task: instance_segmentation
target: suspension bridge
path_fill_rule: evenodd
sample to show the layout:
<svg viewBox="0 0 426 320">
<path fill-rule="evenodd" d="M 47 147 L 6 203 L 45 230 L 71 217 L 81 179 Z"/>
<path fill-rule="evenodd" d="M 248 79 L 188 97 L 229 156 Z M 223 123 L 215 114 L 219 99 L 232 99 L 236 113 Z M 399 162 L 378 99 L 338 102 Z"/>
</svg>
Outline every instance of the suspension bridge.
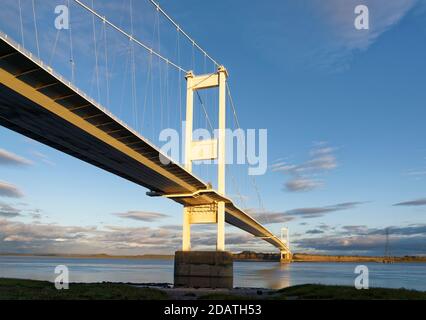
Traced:
<svg viewBox="0 0 426 320">
<path fill-rule="evenodd" d="M 235 125 L 240 127 L 236 111 L 227 81 L 228 71 L 214 59 L 192 38 L 154 1 L 146 1 L 152 8 L 153 36 L 149 42 L 138 35 L 134 21 L 133 1 L 122 2 L 129 5 L 129 24 L 115 22 L 95 9 L 94 4 L 76 0 L 69 0 L 67 9 L 71 12 L 68 29 L 51 31 L 52 48 L 43 53 L 46 34 L 40 33 L 46 18 L 39 17 L 36 12 L 46 12 L 45 8 L 37 9 L 39 2 L 18 0 L 14 12 L 20 27 L 9 32 L 0 31 L 0 124 L 5 127 L 137 184 L 148 189 L 147 195 L 167 198 L 183 205 L 182 250 L 176 253 L 175 266 L 175 281 L 185 285 L 193 285 L 199 281 L 207 286 L 232 286 L 232 261 L 225 249 L 225 222 L 273 245 L 279 250 L 283 261 L 291 261 L 291 254 L 287 236 L 278 237 L 241 207 L 245 201 L 236 187 L 240 200 L 240 206 L 226 193 L 226 161 L 225 130 L 227 126 L 226 107 L 231 106 Z M 165 153 L 154 143 L 156 131 L 172 125 L 174 114 L 179 122 L 185 120 L 185 157 L 183 165 Z M 191 224 L 217 224 L 216 251 L 211 253 L 191 251 Z M 176 33 L 176 48 L 174 58 L 166 55 L 167 50 L 160 40 L 160 15 Z M 76 52 L 79 45 L 87 48 L 90 42 L 84 43 L 84 37 L 77 36 L 78 32 L 91 35 L 94 62 L 93 70 L 85 59 L 80 63 Z M 207 141 L 194 141 L 193 128 L 203 123 L 211 129 L 218 129 L 218 138 Z M 217 176 L 216 186 L 199 178 L 193 165 L 198 161 L 217 159 L 217 166 L 214 171 L 211 164 L 205 166 L 211 182 Z M 192 56 L 187 63 L 191 68 L 185 67 L 181 48 L 183 39 L 187 42 Z M 205 70 L 195 71 L 195 51 L 200 55 Z M 73 17 L 79 9 L 82 21 L 91 21 L 91 27 L 74 22 Z M 58 44 L 68 41 L 68 55 L 58 51 Z M 123 70 L 130 77 L 117 73 L 115 77 L 123 82 L 118 85 L 113 78 L 114 70 Z M 202 265 L 208 264 L 207 274 L 199 273 L 200 258 Z M 216 111 L 216 117 L 209 117 L 207 102 L 210 98 L 210 109 Z M 262 205 L 259 191 L 253 178 L 255 193 Z M 52 58 L 56 56 L 65 63 L 55 65 Z M 92 91 L 91 96 L 79 89 L 80 85 Z M 221 279 L 221 274 L 229 280 L 212 282 L 210 278 Z M 203 111 L 205 118 L 195 116 L 195 110 Z M 117 92 L 127 87 L 131 88 L 129 94 Z M 180 110 L 172 110 L 172 104 L 178 105 Z M 115 54 L 109 52 L 109 48 L 116 48 Z M 183 117 L 183 103 L 187 111 Z M 207 72 L 207 60 L 211 71 Z M 123 79 L 129 78 L 128 85 Z M 52 21 L 48 21 L 52 30 Z M 147 75 L 140 75 L 143 70 Z"/>
</svg>

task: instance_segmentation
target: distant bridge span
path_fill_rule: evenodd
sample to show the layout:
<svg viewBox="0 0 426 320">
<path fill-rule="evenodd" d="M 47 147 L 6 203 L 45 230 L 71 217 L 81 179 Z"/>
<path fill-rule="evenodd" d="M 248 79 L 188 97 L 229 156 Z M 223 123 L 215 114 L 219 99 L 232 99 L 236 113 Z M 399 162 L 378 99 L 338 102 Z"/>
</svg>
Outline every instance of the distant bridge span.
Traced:
<svg viewBox="0 0 426 320">
<path fill-rule="evenodd" d="M 233 204 L 232 200 L 212 189 L 205 183 L 177 163 L 172 161 L 167 166 L 160 162 L 160 150 L 149 142 L 71 84 L 53 72 L 51 68 L 35 58 L 4 34 L 0 34 L 0 124 L 10 129 L 135 183 L 186 206 L 213 205 L 218 202 L 225 202 L 225 221 L 230 224 L 266 241 L 278 248 L 284 254 L 291 254 L 287 244 L 244 211 Z"/>
</svg>

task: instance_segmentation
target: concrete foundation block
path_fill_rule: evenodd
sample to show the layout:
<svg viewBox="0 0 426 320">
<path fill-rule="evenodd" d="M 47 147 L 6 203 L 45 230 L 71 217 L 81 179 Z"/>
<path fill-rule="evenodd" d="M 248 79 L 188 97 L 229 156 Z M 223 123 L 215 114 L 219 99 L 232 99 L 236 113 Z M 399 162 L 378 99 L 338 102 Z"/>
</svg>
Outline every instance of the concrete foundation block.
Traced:
<svg viewBox="0 0 426 320">
<path fill-rule="evenodd" d="M 233 288 L 233 257 L 230 252 L 208 251 L 177 251 L 175 254 L 174 269 L 174 287 L 209 288 Z"/>
<path fill-rule="evenodd" d="M 289 254 L 281 254 L 281 257 L 280 262 L 283 264 L 291 263 L 292 261 L 292 254 L 288 253 Z"/>
</svg>

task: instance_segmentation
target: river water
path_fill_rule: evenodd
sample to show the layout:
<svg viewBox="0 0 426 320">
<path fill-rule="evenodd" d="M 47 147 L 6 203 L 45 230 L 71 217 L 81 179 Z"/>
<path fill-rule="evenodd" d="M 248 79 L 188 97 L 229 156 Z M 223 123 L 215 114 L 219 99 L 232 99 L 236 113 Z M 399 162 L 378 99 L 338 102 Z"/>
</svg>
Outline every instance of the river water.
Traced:
<svg viewBox="0 0 426 320">
<path fill-rule="evenodd" d="M 173 260 L 137 259 L 111 259 L 77 258 L 43 257 L 28 257 L 0 256 L 0 278 L 17 278 L 54 281 L 57 275 L 53 272 L 58 264 L 68 266 L 70 282 L 100 282 L 105 281 L 114 282 L 151 283 L 173 283 Z M 358 263 L 294 263 L 283 265 L 277 262 L 243 262 L 235 261 L 234 266 L 234 286 L 241 287 L 281 288 L 305 283 L 353 285 L 356 275 L 354 271 Z M 406 288 L 426 291 L 426 264 L 418 263 L 396 263 L 392 264 L 364 263 L 369 269 L 369 287 Z"/>
</svg>

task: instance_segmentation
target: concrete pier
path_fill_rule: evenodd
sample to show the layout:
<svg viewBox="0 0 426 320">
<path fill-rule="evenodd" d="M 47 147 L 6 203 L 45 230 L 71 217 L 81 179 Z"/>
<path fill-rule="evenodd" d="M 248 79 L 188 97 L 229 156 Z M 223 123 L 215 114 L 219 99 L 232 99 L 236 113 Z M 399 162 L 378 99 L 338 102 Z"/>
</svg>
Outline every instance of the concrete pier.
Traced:
<svg viewBox="0 0 426 320">
<path fill-rule="evenodd" d="M 174 270 L 174 286 L 177 287 L 200 288 L 233 288 L 233 257 L 230 252 L 220 251 L 175 251 Z"/>
<path fill-rule="evenodd" d="M 280 262 L 284 264 L 287 263 L 291 263 L 292 261 L 292 254 L 290 253 L 281 253 L 280 258 Z"/>
</svg>

